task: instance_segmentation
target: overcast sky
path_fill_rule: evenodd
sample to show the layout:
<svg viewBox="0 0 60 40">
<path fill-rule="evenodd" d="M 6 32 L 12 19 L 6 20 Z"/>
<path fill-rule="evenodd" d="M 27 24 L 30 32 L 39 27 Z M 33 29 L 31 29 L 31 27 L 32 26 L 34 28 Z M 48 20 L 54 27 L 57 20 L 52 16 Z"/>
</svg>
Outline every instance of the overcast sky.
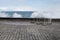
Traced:
<svg viewBox="0 0 60 40">
<path fill-rule="evenodd" d="M 29 10 L 50 10 L 48 9 L 52 10 L 50 9 L 54 10 L 52 9 L 56 10 L 57 8 L 60 9 L 59 6 L 60 8 L 60 0 L 0 0 L 0 7 L 16 7 Z"/>
</svg>

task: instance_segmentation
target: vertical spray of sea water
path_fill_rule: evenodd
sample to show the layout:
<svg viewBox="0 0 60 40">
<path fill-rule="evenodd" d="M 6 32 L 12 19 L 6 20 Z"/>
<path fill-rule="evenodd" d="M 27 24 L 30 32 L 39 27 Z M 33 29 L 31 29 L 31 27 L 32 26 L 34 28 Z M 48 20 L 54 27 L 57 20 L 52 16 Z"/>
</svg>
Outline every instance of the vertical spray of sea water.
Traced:
<svg viewBox="0 0 60 40">
<path fill-rule="evenodd" d="M 44 17 L 43 14 L 40 13 L 36 11 L 32 13 L 31 18 L 40 18 Z"/>
<path fill-rule="evenodd" d="M 52 18 L 51 15 L 51 13 L 47 12 L 42 12 L 36 11 L 38 12 L 33 12 L 31 16 L 31 18 Z"/>
</svg>

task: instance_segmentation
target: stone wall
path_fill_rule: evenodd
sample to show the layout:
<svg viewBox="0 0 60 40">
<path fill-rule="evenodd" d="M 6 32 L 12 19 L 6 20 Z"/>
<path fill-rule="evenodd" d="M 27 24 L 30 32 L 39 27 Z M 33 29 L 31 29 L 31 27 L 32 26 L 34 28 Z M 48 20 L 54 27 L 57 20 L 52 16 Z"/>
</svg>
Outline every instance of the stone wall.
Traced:
<svg viewBox="0 0 60 40">
<path fill-rule="evenodd" d="M 45 21 L 43 20 L 48 21 L 50 20 L 46 18 L 45 18 L 0 18 L 0 21 L 20 21 L 18 22 L 23 21 Z M 60 19 L 53 19 L 50 21 L 55 22 L 60 22 Z"/>
</svg>

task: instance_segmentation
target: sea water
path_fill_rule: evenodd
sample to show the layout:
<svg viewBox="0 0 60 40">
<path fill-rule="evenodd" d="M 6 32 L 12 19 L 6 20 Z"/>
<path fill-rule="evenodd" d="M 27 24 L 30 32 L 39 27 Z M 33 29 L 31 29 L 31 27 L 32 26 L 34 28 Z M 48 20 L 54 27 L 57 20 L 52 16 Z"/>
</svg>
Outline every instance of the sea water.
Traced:
<svg viewBox="0 0 60 40">
<path fill-rule="evenodd" d="M 15 14 L 17 15 L 15 16 L 22 15 L 22 18 L 30 18 L 33 12 L 34 11 L 2 11 L 1 14 L 4 13 L 9 15 L 9 17 L 13 17 L 14 13 Z"/>
</svg>

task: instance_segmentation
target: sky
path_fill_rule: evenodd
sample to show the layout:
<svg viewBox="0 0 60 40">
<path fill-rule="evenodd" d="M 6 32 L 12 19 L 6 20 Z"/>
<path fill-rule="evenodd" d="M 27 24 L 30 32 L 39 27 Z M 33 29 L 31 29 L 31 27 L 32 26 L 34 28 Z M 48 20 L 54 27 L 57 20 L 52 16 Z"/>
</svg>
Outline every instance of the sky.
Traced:
<svg viewBox="0 0 60 40">
<path fill-rule="evenodd" d="M 17 8 L 15 9 L 20 8 L 30 10 L 43 10 L 50 9 L 58 7 L 60 7 L 60 0 L 0 0 L 0 7 L 4 7 L 13 8 Z"/>
<path fill-rule="evenodd" d="M 32 15 L 36 16 L 35 15 L 39 17 L 41 16 L 38 16 L 38 15 L 43 14 L 43 15 L 46 15 L 53 18 L 58 18 L 59 17 L 60 18 L 60 0 L 0 0 L 0 10 L 8 10 L 11 11 L 11 10 L 15 10 L 15 11 L 18 10 L 18 11 L 38 11 L 38 13 L 36 13 L 35 12 L 31 15 L 32 18 Z M 54 16 L 52 16 L 53 14 Z M 39 13 L 41 13 L 39 14 Z M 37 14 L 37 15 L 36 15 Z M 45 17 L 46 17 L 46 16 Z"/>
</svg>

